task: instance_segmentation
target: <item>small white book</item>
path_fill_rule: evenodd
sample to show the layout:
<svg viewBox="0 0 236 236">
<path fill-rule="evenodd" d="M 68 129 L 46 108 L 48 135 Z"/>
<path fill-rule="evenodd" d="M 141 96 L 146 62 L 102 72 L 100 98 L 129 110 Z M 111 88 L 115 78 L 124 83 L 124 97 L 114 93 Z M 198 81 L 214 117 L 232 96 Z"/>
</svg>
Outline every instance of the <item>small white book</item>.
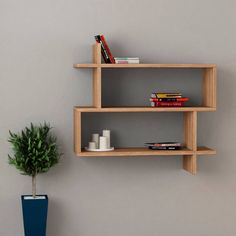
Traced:
<svg viewBox="0 0 236 236">
<path fill-rule="evenodd" d="M 114 57 L 115 60 L 139 60 L 139 57 Z"/>
<path fill-rule="evenodd" d="M 139 59 L 140 58 L 136 57 L 131 58 L 133 57 L 119 58 L 115 57 L 117 58 L 113 58 L 115 59 L 115 63 L 118 64 L 136 64 L 140 63 Z"/>
</svg>

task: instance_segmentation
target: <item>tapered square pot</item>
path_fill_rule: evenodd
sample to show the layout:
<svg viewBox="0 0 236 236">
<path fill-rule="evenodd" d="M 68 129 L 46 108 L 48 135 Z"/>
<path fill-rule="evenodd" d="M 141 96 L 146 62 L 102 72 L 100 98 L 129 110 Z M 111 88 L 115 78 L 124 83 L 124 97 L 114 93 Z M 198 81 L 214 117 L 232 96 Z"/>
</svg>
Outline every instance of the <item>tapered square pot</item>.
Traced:
<svg viewBox="0 0 236 236">
<path fill-rule="evenodd" d="M 39 195 L 34 198 L 33 199 L 31 195 L 23 195 L 22 197 L 21 195 L 22 206 L 23 216 L 24 228 L 25 236 L 46 236 L 47 215 L 48 209 L 48 196 L 46 195 Z"/>
</svg>

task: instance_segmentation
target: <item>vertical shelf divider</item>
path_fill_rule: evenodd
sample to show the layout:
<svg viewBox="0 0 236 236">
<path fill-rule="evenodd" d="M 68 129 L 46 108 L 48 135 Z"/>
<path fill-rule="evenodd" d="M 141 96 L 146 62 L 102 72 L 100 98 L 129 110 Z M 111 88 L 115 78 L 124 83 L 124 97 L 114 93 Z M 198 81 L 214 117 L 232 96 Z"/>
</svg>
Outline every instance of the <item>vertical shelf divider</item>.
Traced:
<svg viewBox="0 0 236 236">
<path fill-rule="evenodd" d="M 216 67 L 211 67 L 213 68 L 206 68 L 203 70 L 203 74 L 202 91 L 202 99 L 203 97 L 202 105 L 205 106 L 209 107 L 216 108 L 216 93 L 217 87 L 216 82 L 217 84 L 216 77 Z"/>
<path fill-rule="evenodd" d="M 185 146 L 189 149 L 190 149 L 195 153 L 191 155 L 184 155 L 183 158 L 183 169 L 189 172 L 194 175 L 197 173 L 197 127 L 197 112 L 195 111 L 191 111 L 193 112 L 188 112 L 184 113 L 184 138 Z"/>
<path fill-rule="evenodd" d="M 101 92 L 102 88 L 101 83 L 101 47 L 100 43 L 97 43 L 93 45 L 93 63 L 98 65 L 97 66 L 97 67 L 93 69 L 93 106 L 97 108 L 101 108 L 102 106 L 102 99 Z"/>
<path fill-rule="evenodd" d="M 74 109 L 74 150 L 77 155 L 81 153 L 81 140 L 82 142 L 81 137 L 81 117 L 82 119 L 81 115 L 83 115 L 78 110 Z"/>
</svg>

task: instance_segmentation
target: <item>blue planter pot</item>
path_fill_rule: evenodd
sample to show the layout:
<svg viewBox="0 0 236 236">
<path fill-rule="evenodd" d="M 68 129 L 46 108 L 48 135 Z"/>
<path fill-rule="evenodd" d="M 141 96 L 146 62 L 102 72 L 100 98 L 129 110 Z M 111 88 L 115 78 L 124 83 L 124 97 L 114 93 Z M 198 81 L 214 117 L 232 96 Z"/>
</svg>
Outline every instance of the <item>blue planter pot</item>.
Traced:
<svg viewBox="0 0 236 236">
<path fill-rule="evenodd" d="M 47 221 L 48 201 L 48 196 L 46 195 L 40 195 L 36 196 L 39 197 L 43 198 L 44 196 L 44 199 L 30 199 L 28 198 L 33 196 L 29 195 L 24 195 L 22 196 L 21 196 L 24 224 L 24 228 L 25 236 L 46 236 L 46 225 Z"/>
</svg>

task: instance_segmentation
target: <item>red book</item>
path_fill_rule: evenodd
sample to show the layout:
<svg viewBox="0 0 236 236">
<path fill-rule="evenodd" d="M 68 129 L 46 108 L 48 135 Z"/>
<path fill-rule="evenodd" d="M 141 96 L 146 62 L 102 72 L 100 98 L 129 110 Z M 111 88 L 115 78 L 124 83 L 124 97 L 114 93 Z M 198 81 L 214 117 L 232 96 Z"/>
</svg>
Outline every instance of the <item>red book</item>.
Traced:
<svg viewBox="0 0 236 236">
<path fill-rule="evenodd" d="M 154 107 L 182 107 L 184 102 L 151 102 L 151 106 Z"/>
<path fill-rule="evenodd" d="M 185 102 L 189 100 L 189 98 L 150 98 L 150 101 L 153 102 Z"/>
<path fill-rule="evenodd" d="M 108 54 L 109 58 L 111 62 L 111 63 L 115 64 L 115 61 L 113 56 L 111 52 L 105 39 L 104 35 L 100 35 L 100 38 Z"/>
<path fill-rule="evenodd" d="M 96 35 L 95 38 L 96 41 L 101 44 L 101 52 L 105 63 L 111 63 L 107 52 L 106 51 L 104 46 L 101 40 L 100 35 Z"/>
</svg>

